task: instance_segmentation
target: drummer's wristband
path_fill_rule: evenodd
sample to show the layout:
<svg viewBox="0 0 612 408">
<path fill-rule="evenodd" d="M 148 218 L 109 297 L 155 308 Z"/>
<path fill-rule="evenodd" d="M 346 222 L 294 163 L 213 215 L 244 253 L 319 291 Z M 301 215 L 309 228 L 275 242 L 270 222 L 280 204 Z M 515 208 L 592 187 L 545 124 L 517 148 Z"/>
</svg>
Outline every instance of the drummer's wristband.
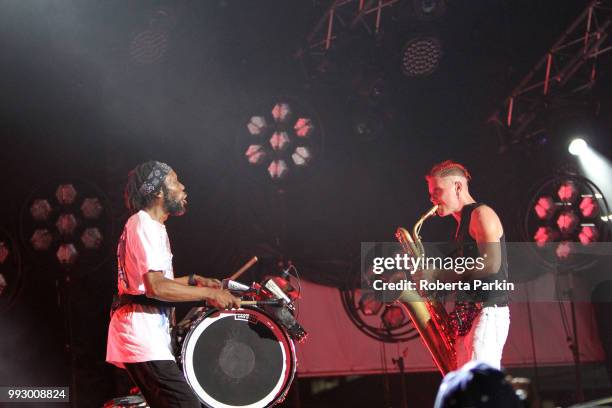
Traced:
<svg viewBox="0 0 612 408">
<path fill-rule="evenodd" d="M 197 282 L 195 278 L 195 274 L 190 274 L 188 280 L 188 285 L 192 286 L 196 286 L 197 284 Z"/>
</svg>

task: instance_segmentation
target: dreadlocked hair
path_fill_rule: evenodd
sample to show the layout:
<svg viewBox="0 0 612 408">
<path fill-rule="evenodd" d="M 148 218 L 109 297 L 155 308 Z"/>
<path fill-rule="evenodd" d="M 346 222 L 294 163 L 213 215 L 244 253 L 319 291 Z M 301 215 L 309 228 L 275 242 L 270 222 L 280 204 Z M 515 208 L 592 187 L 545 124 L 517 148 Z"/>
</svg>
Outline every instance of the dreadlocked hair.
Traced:
<svg viewBox="0 0 612 408">
<path fill-rule="evenodd" d="M 451 160 L 447 160 L 445 161 L 434 165 L 425 177 L 427 179 L 434 177 L 459 176 L 465 177 L 467 181 L 471 180 L 471 176 L 469 172 L 466 167 L 461 164 Z"/>
<path fill-rule="evenodd" d="M 165 189 L 164 183 L 160 183 L 160 186 L 150 193 L 144 196 L 140 191 L 140 188 L 147 178 L 153 169 L 156 163 L 155 161 L 148 161 L 137 166 L 128 173 L 128 178 L 124 193 L 124 200 L 126 206 L 130 212 L 136 212 L 149 207 L 156 198 L 156 194 L 161 190 Z"/>
</svg>

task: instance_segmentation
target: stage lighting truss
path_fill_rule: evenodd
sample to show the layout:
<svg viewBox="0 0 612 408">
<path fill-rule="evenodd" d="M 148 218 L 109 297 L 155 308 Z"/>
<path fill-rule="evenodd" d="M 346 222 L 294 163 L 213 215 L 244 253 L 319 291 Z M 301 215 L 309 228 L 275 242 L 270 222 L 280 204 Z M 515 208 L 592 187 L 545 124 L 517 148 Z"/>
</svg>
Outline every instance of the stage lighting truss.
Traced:
<svg viewBox="0 0 612 408">
<path fill-rule="evenodd" d="M 282 181 L 292 174 L 310 165 L 315 153 L 320 153 L 321 149 L 323 133 L 319 122 L 313 112 L 302 104 L 284 97 L 269 105 L 269 110 L 267 115 L 258 114 L 251 117 L 246 125 L 247 137 L 241 139 L 241 149 L 248 164 L 257 167 L 263 167 L 270 178 L 275 181 Z"/>
<path fill-rule="evenodd" d="M 434 37 L 417 37 L 408 41 L 405 45 L 402 51 L 402 72 L 408 77 L 422 77 L 431 75 L 438 68 L 442 54 L 442 48 L 438 39 Z"/>
<path fill-rule="evenodd" d="M 23 207 L 20 222 L 20 226 L 22 241 L 37 254 L 52 256 L 56 262 L 65 267 L 73 267 L 78 263 L 89 266 L 98 266 L 110 253 L 110 246 L 104 239 L 112 235 L 113 222 L 109 210 L 108 200 L 100 190 L 91 183 L 79 180 L 70 182 L 53 184 L 40 187 L 33 191 L 30 197 Z"/>
<path fill-rule="evenodd" d="M 556 106 L 567 108 L 568 102 L 573 102 L 577 108 L 582 109 L 592 98 L 590 91 L 593 87 L 601 70 L 597 63 L 599 56 L 612 50 L 609 33 L 612 22 L 612 0 L 591 0 L 587 6 L 529 72 L 511 92 L 498 109 L 487 119 L 495 130 L 494 135 L 499 138 L 499 152 L 504 153 L 510 146 L 521 145 L 536 140 L 547 130 L 549 113 Z"/>
<path fill-rule="evenodd" d="M 598 187 L 591 181 L 583 177 L 572 174 L 565 174 L 552 177 L 541 183 L 533 197 L 526 212 L 524 223 L 524 232 L 526 240 L 534 242 L 539 249 L 538 253 L 544 261 L 551 265 L 578 268 L 586 267 L 590 262 L 588 257 L 580 255 L 580 246 L 584 247 L 600 241 L 608 241 L 610 236 L 610 224 L 608 219 L 605 215 L 609 213 L 606 201 Z"/>
<path fill-rule="evenodd" d="M 5 312 L 14 305 L 15 301 L 22 291 L 24 278 L 19 247 L 13 236 L 9 234 L 6 230 L 0 228 L 0 314 Z"/>
<path fill-rule="evenodd" d="M 379 34 L 383 20 L 383 13 L 393 6 L 400 2 L 397 0 L 331 0 L 324 13 L 307 36 L 306 40 L 308 48 L 311 52 L 325 52 L 332 48 L 333 41 L 335 41 L 341 33 L 345 33 L 357 27 L 363 27 L 368 33 L 375 34 Z"/>
</svg>

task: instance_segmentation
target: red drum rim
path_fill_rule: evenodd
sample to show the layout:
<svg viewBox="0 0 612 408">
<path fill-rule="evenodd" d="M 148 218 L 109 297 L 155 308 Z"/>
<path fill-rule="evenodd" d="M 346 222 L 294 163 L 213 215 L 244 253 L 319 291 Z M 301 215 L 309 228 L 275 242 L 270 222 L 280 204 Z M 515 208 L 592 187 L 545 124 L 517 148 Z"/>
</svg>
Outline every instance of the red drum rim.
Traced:
<svg viewBox="0 0 612 408">
<path fill-rule="evenodd" d="M 220 311 L 216 309 L 210 310 L 195 322 L 183 342 L 181 355 L 183 372 L 187 381 L 202 403 L 211 408 L 261 408 L 270 407 L 284 400 L 295 375 L 297 364 L 294 342 L 273 318 L 261 309 L 254 307 L 245 307 L 240 309 L 226 310 Z M 284 364 L 275 386 L 266 396 L 258 401 L 245 405 L 230 405 L 217 400 L 202 388 L 197 379 L 193 363 L 194 359 L 194 350 L 198 340 L 205 330 L 214 323 L 227 318 L 246 321 L 256 321 L 263 324 L 272 331 L 276 338 L 283 357 Z"/>
</svg>

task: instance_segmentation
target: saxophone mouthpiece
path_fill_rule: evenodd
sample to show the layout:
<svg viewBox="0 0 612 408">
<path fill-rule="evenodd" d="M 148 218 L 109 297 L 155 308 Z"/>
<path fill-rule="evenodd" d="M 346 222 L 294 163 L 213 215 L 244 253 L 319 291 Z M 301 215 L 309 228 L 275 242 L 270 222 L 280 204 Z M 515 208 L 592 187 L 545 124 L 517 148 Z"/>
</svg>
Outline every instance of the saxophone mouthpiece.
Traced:
<svg viewBox="0 0 612 408">
<path fill-rule="evenodd" d="M 436 204 L 430 209 L 426 215 L 426 217 L 434 216 L 437 215 L 437 210 L 439 206 L 439 205 Z"/>
</svg>

